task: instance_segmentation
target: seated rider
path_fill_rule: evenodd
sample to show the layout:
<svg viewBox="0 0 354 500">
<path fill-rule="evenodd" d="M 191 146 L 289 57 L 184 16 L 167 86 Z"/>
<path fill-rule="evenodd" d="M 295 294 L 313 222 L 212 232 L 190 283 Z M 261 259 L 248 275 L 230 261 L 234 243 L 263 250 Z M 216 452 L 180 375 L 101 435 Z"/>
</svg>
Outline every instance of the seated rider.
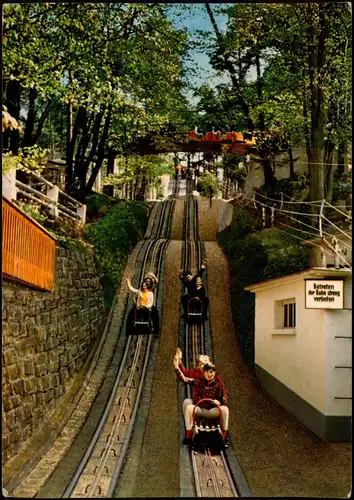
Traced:
<svg viewBox="0 0 354 500">
<path fill-rule="evenodd" d="M 209 299 L 206 295 L 206 293 L 205 288 L 203 284 L 201 276 L 197 276 L 196 281 L 196 288 L 194 293 L 194 297 L 198 297 L 201 301 L 203 306 L 203 319 L 207 319 L 207 311 L 209 303 Z"/>
<path fill-rule="evenodd" d="M 148 319 L 150 323 L 152 323 L 151 310 L 154 303 L 154 293 L 148 290 L 146 282 L 142 283 L 140 290 L 132 287 L 131 282 L 129 278 L 127 278 L 127 284 L 130 291 L 137 295 L 137 301 L 136 308 L 137 310 L 142 309 L 148 311 Z"/>
<path fill-rule="evenodd" d="M 183 272 L 183 269 L 179 273 L 179 278 L 182 283 L 186 288 L 187 294 L 182 295 L 181 298 L 182 304 L 186 313 L 187 307 L 188 302 L 191 297 L 196 296 L 197 287 L 196 282 L 197 278 L 202 276 L 206 267 L 207 259 L 204 260 L 197 274 L 193 276 L 191 271 Z"/>
<path fill-rule="evenodd" d="M 156 289 L 158 284 L 158 279 L 151 271 L 147 273 L 144 278 L 144 282 L 145 282 L 149 291 L 155 292 Z"/>
<path fill-rule="evenodd" d="M 219 411 L 217 407 L 221 409 L 221 427 L 224 440 L 226 440 L 229 419 L 228 396 L 222 385 L 216 379 L 216 372 L 215 365 L 211 363 L 205 364 L 203 368 L 203 378 L 190 378 L 184 376 L 178 365 L 178 359 L 174 357 L 173 362 L 177 378 L 186 384 L 193 386 L 192 399 L 192 404 L 189 400 L 185 400 L 183 404 L 183 413 L 185 421 L 186 433 L 183 443 L 187 444 L 191 443 L 193 422 L 193 412 L 196 404 L 201 400 L 205 398 L 211 399 L 214 401 L 204 401 L 201 406 L 198 406 L 195 411 L 196 417 L 213 418 L 219 418 Z"/>
<path fill-rule="evenodd" d="M 192 378 L 198 378 L 202 379 L 204 375 L 203 369 L 205 364 L 213 364 L 209 356 L 202 354 L 198 354 L 196 361 L 197 365 L 196 368 L 189 369 L 185 368 L 182 362 L 182 350 L 178 347 L 175 354 L 174 359 L 176 358 L 178 362 L 178 366 L 184 376 Z M 215 379 L 223 388 L 225 394 L 228 399 L 228 394 L 226 388 L 222 379 L 219 375 L 215 375 Z"/>
<path fill-rule="evenodd" d="M 157 288 L 158 283 L 158 279 L 153 272 L 152 273 L 151 271 L 146 274 L 144 278 L 144 282 L 145 282 L 149 291 L 154 292 Z M 155 302 L 156 298 L 154 293 L 154 303 L 151 309 L 151 314 L 153 322 L 155 326 L 155 332 L 157 333 L 159 330 L 159 317 Z"/>
</svg>

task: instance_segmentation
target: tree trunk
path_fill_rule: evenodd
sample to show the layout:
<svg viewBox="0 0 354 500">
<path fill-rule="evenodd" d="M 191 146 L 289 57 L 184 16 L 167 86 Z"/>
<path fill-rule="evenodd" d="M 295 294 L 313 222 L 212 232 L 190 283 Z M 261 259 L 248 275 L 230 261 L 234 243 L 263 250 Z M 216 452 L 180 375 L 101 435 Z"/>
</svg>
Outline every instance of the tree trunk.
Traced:
<svg viewBox="0 0 354 500">
<path fill-rule="evenodd" d="M 99 133 L 104 113 L 104 110 L 101 110 L 96 116 L 91 135 L 92 137 L 92 144 L 91 149 L 89 155 L 84 164 L 80 172 L 80 188 L 84 191 L 86 184 L 86 178 L 89 167 L 95 156 L 99 140 Z"/>
<path fill-rule="evenodd" d="M 37 96 L 37 91 L 34 89 L 30 89 L 29 94 L 28 114 L 27 115 L 24 136 L 21 142 L 21 147 L 26 147 L 32 145 L 32 138 L 34 130 L 35 121 L 36 115 L 36 107 L 35 107 Z"/>
<path fill-rule="evenodd" d="M 323 200 L 325 196 L 325 178 L 324 167 L 322 163 L 322 159 L 324 147 L 324 112 L 323 83 L 323 67 L 325 63 L 325 44 L 328 34 L 328 23 L 327 10 L 328 6 L 325 4 L 316 4 L 314 7 L 319 9 L 318 23 L 318 37 L 315 36 L 315 18 L 317 21 L 317 15 L 313 16 L 312 13 L 311 5 L 307 6 L 311 15 L 309 22 L 307 35 L 308 45 L 308 59 L 310 90 L 310 99 L 311 103 L 310 114 L 311 118 L 310 135 L 310 155 L 308 159 L 310 176 L 310 197 L 311 201 Z"/>
<path fill-rule="evenodd" d="M 51 100 L 49 101 L 48 101 L 47 105 L 38 121 L 37 128 L 34 134 L 31 139 L 31 143 L 28 145 L 33 145 L 37 143 L 41 135 L 45 121 L 47 118 L 56 100 Z"/>
<path fill-rule="evenodd" d="M 83 127 L 83 123 L 85 122 L 86 114 L 86 109 L 82 105 L 77 112 L 70 142 L 67 149 L 67 156 L 66 160 L 67 168 L 68 180 L 68 184 L 67 188 L 70 192 L 71 186 L 72 188 L 75 180 L 73 173 L 75 145 L 80 131 Z"/>
<path fill-rule="evenodd" d="M 290 166 L 289 177 L 290 179 L 294 177 L 295 175 L 295 168 L 293 154 L 293 152 L 291 146 L 288 150 Z"/>
<path fill-rule="evenodd" d="M 140 201 L 144 201 L 145 193 L 146 188 L 148 183 L 147 184 L 147 179 L 145 175 L 144 175 L 141 182 L 140 188 L 138 192 L 137 196 L 135 199 Z"/>
<path fill-rule="evenodd" d="M 331 140 L 327 140 L 325 147 L 324 161 L 325 167 L 325 197 L 328 202 L 332 202 L 333 192 L 333 179 L 334 175 L 333 164 L 333 154 L 335 146 Z"/>
<path fill-rule="evenodd" d="M 225 62 L 225 66 L 228 72 L 229 72 L 230 78 L 239 102 L 245 116 L 248 130 L 253 132 L 254 128 L 254 124 L 250 116 L 250 112 L 248 104 L 245 100 L 243 95 L 243 91 L 240 85 L 239 81 L 237 77 L 237 71 L 233 64 L 230 60 L 228 55 L 225 51 L 225 44 L 223 38 L 223 36 L 220 32 L 217 25 L 212 11 L 208 3 L 206 3 L 205 6 L 207 11 L 217 39 L 220 48 L 223 53 L 223 57 Z"/>
<path fill-rule="evenodd" d="M 276 185 L 277 181 L 272 168 L 271 161 L 267 153 L 262 150 L 259 150 L 260 157 L 262 158 L 263 169 L 264 175 L 264 181 L 268 186 L 273 187 Z"/>
<path fill-rule="evenodd" d="M 114 172 L 114 168 L 115 154 L 113 149 L 109 148 L 108 150 L 107 163 L 107 175 L 113 174 Z M 106 194 L 109 196 L 113 197 L 114 195 L 114 187 L 112 186 L 106 186 Z"/>
<path fill-rule="evenodd" d="M 140 173 L 140 168 L 137 168 L 135 175 L 135 179 L 133 191 L 133 199 L 136 200 L 138 195 L 138 190 L 140 179 L 141 171 Z"/>
<path fill-rule="evenodd" d="M 74 179 L 78 179 L 79 186 L 81 186 L 82 178 L 82 171 L 85 165 L 85 157 L 89 142 L 90 138 L 90 134 L 89 132 L 91 128 L 94 116 L 92 111 L 88 120 L 87 119 L 87 113 L 85 110 L 85 116 L 82 129 L 82 132 L 77 150 L 75 157 L 74 175 Z"/>
<path fill-rule="evenodd" d="M 346 157 L 348 147 L 347 143 L 343 142 L 341 142 L 338 147 L 337 162 L 337 170 L 339 174 L 343 174 L 345 165 L 347 164 Z"/>
<path fill-rule="evenodd" d="M 330 203 L 332 202 L 333 192 L 334 168 L 333 170 L 333 151 L 329 153 L 326 164 L 326 200 Z"/>
<path fill-rule="evenodd" d="M 112 109 L 112 103 L 108 107 L 107 115 L 105 121 L 104 128 L 98 148 L 97 155 L 97 159 L 95 167 L 93 169 L 90 177 L 85 190 L 91 191 L 98 173 L 102 166 L 104 158 L 104 154 L 106 142 L 108 137 L 109 129 L 111 121 Z"/>
<path fill-rule="evenodd" d="M 260 59 L 260 55 L 258 51 L 257 50 L 256 57 L 257 81 L 257 90 L 258 104 L 261 105 L 262 103 L 262 79 L 261 74 Z M 263 111 L 259 111 L 259 127 L 261 131 L 265 131 L 264 115 Z"/>
<path fill-rule="evenodd" d="M 70 101 L 67 105 L 67 136 L 66 159 L 66 189 L 68 190 L 72 182 L 73 173 L 72 158 L 72 153 L 73 153 L 71 145 L 72 145 L 72 129 L 73 109 L 72 104 Z"/>
</svg>

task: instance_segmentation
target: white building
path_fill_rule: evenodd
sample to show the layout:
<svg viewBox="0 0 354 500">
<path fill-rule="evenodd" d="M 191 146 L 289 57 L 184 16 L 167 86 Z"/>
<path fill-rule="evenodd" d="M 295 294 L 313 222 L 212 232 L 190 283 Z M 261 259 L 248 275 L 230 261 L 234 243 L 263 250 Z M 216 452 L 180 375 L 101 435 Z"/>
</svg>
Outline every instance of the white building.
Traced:
<svg viewBox="0 0 354 500">
<path fill-rule="evenodd" d="M 306 426 L 325 441 L 334 442 L 351 441 L 352 363 L 352 334 L 351 305 L 352 275 L 351 268 L 313 267 L 308 270 L 249 286 L 245 289 L 255 294 L 255 368 L 257 376 L 265 389 L 285 408 L 294 415 Z"/>
</svg>

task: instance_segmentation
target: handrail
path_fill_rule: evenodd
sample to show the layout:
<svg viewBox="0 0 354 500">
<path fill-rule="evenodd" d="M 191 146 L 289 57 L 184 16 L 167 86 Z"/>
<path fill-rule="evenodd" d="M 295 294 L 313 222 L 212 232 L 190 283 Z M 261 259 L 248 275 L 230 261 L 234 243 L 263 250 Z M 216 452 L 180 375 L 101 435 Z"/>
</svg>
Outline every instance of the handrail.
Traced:
<svg viewBox="0 0 354 500">
<path fill-rule="evenodd" d="M 48 186 L 52 188 L 55 187 L 52 183 L 38 174 L 37 174 L 26 167 L 20 163 L 19 166 L 20 164 L 21 169 L 23 169 L 27 174 L 31 175 L 38 180 L 42 182 Z"/>
<path fill-rule="evenodd" d="M 41 192 L 25 184 L 20 181 L 16 180 L 16 186 L 18 186 L 22 188 L 23 189 L 27 190 L 32 193 L 35 194 L 40 197 L 45 199 L 49 203 L 53 204 L 54 202 L 48 196 Z"/>
<path fill-rule="evenodd" d="M 64 206 L 60 204 L 58 204 L 58 206 L 61 210 L 66 212 L 70 215 L 75 218 L 80 218 L 80 216 L 71 210 Z"/>
<path fill-rule="evenodd" d="M 77 200 L 76 200 L 66 193 L 59 189 L 59 194 L 65 197 L 74 203 L 79 206 L 83 206 L 83 204 Z"/>
<path fill-rule="evenodd" d="M 48 207 L 50 214 L 56 219 L 59 215 L 59 211 L 74 220 L 79 222 L 80 226 L 84 226 L 86 218 L 86 205 L 76 200 L 43 177 L 19 163 L 18 167 L 26 173 L 39 181 L 47 187 L 47 192 L 44 193 L 16 179 L 16 168 L 13 169 L 2 176 L 3 186 L 3 196 L 10 201 L 16 201 L 19 193 L 36 202 Z M 71 210 L 72 206 L 68 207 L 59 203 L 59 196 L 69 200 L 76 208 L 76 212 Z"/>
</svg>

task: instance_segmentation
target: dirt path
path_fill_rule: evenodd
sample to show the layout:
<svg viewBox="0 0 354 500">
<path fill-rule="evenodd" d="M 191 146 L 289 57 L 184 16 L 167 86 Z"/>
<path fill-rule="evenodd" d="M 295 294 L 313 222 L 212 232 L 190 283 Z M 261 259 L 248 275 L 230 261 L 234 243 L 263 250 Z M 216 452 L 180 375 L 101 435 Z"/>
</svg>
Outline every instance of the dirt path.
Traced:
<svg viewBox="0 0 354 500">
<path fill-rule="evenodd" d="M 171 233 L 170 238 L 173 240 L 182 240 L 183 232 L 184 207 L 184 200 L 180 199 L 177 199 L 175 205 L 172 222 L 171 229 Z"/>
<path fill-rule="evenodd" d="M 216 239 L 217 223 L 219 211 L 219 205 L 218 200 L 212 200 L 212 205 L 210 208 L 210 201 L 207 199 L 198 199 L 198 212 L 199 232 L 199 236 L 201 240 L 206 241 L 215 241 Z"/>
</svg>

